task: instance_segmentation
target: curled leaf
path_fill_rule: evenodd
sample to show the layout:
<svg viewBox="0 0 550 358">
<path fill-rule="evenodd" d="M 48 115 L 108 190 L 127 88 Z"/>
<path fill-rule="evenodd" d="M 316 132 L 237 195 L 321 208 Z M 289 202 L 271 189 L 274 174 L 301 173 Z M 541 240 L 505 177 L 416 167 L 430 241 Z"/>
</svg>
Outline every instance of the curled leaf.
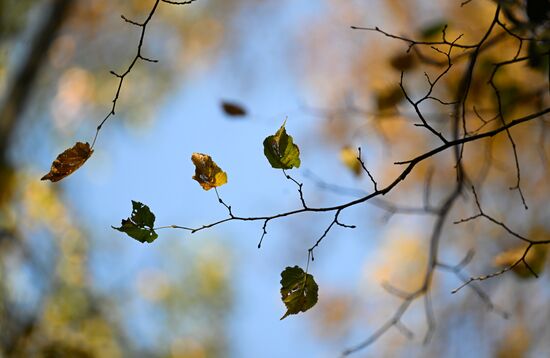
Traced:
<svg viewBox="0 0 550 358">
<path fill-rule="evenodd" d="M 195 174 L 192 178 L 198 182 L 204 190 L 209 190 L 227 183 L 227 174 L 214 162 L 210 156 L 205 154 L 199 153 L 193 153 L 191 157 L 192 162 L 195 166 Z"/>
<path fill-rule="evenodd" d="M 89 159 L 93 152 L 93 150 L 88 143 L 77 142 L 74 146 L 66 150 L 57 156 L 57 157 L 53 162 L 51 166 L 50 172 L 43 176 L 40 180 L 49 180 L 53 182 L 56 182 L 68 176 L 78 169 Z"/>
<path fill-rule="evenodd" d="M 361 164 L 358 159 L 358 155 L 357 150 L 349 146 L 346 146 L 341 149 L 340 154 L 340 158 L 343 163 L 353 172 L 355 176 L 360 176 L 362 172 Z"/>
<path fill-rule="evenodd" d="M 151 243 L 158 238 L 158 234 L 154 230 L 155 215 L 150 210 L 148 206 L 132 200 L 132 205 L 133 209 L 130 218 L 121 220 L 121 225 L 119 228 L 112 226 L 113 229 L 123 232 L 134 239 L 142 243 L 146 242 Z"/>
<path fill-rule="evenodd" d="M 281 320 L 292 314 L 296 314 L 300 312 L 304 312 L 310 309 L 317 303 L 318 297 L 318 287 L 312 275 L 306 273 L 298 266 L 288 267 L 280 274 L 282 278 L 280 282 L 282 286 L 280 291 L 281 293 L 281 298 L 287 309 Z"/>
<path fill-rule="evenodd" d="M 273 168 L 280 169 L 285 169 L 298 168 L 301 164 L 299 156 L 300 152 L 298 147 L 295 143 L 294 145 L 292 136 L 288 135 L 285 128 L 286 120 L 275 135 L 268 136 L 263 142 L 264 148 L 264 154 Z"/>
<path fill-rule="evenodd" d="M 223 110 L 225 114 L 229 116 L 236 117 L 241 117 L 246 115 L 247 113 L 243 106 L 240 105 L 235 103 L 224 101 L 221 104 Z"/>
</svg>

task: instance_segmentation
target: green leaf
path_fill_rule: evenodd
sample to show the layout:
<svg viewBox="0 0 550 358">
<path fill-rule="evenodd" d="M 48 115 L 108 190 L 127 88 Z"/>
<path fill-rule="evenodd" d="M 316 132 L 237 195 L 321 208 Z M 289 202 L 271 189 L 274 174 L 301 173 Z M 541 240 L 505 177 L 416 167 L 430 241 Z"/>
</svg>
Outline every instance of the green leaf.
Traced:
<svg viewBox="0 0 550 358">
<path fill-rule="evenodd" d="M 298 147 L 295 143 L 294 145 L 292 136 L 288 135 L 285 128 L 286 120 L 275 135 L 268 136 L 263 142 L 264 148 L 264 154 L 273 168 L 280 169 L 285 169 L 298 168 L 301 164 L 299 156 L 300 152 Z"/>
<path fill-rule="evenodd" d="M 150 210 L 148 206 L 132 200 L 133 209 L 130 218 L 121 220 L 121 225 L 119 228 L 112 226 L 112 228 L 124 233 L 136 240 L 142 243 L 146 242 L 151 243 L 158 238 L 158 234 L 153 230 L 154 226 L 155 216 Z"/>
<path fill-rule="evenodd" d="M 304 312 L 310 309 L 317 303 L 318 297 L 318 287 L 312 275 L 306 273 L 298 266 L 288 267 L 281 273 L 281 298 L 287 309 L 287 311 L 281 319 L 281 320 L 292 314 L 296 314 L 300 312 Z"/>
</svg>

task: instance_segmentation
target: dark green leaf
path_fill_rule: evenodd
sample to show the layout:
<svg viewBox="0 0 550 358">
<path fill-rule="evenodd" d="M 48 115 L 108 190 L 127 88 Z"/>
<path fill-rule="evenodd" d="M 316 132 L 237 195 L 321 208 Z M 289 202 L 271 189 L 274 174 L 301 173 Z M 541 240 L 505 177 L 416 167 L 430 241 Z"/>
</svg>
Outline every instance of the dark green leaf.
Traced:
<svg viewBox="0 0 550 358">
<path fill-rule="evenodd" d="M 314 280 L 313 276 L 304 272 L 300 267 L 296 266 L 292 267 L 287 267 L 281 274 L 281 298 L 287 308 L 287 312 L 283 316 L 281 320 L 285 318 L 289 315 L 307 311 L 317 303 L 318 297 L 318 286 Z"/>
<path fill-rule="evenodd" d="M 297 145 L 293 143 L 293 138 L 287 134 L 285 128 L 286 120 L 275 135 L 268 136 L 263 142 L 264 148 L 264 154 L 273 168 L 280 169 L 285 169 L 298 168 L 301 164 L 299 156 L 300 153 Z"/>
<path fill-rule="evenodd" d="M 112 228 L 125 233 L 134 239 L 142 243 L 146 242 L 151 243 L 158 238 L 157 233 L 153 230 L 154 226 L 155 216 L 150 210 L 148 206 L 136 201 L 132 201 L 133 210 L 130 218 L 121 220 L 121 225 L 119 228 L 112 226 Z"/>
</svg>

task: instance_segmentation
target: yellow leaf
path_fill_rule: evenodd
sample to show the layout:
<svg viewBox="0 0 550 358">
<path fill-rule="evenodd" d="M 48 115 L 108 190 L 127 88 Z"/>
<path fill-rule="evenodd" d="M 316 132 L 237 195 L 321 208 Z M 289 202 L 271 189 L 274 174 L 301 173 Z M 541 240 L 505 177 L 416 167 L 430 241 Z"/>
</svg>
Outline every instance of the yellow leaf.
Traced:
<svg viewBox="0 0 550 358">
<path fill-rule="evenodd" d="M 68 176 L 78 169 L 89 159 L 93 152 L 93 150 L 88 143 L 77 142 L 73 147 L 66 150 L 57 156 L 57 157 L 53 162 L 51 166 L 50 172 L 42 177 L 41 180 L 49 180 L 53 182 L 56 182 Z"/>
<path fill-rule="evenodd" d="M 200 184 L 204 190 L 209 190 L 227 183 L 227 174 L 214 162 L 210 156 L 205 154 L 199 153 L 192 153 L 191 159 L 196 168 L 195 169 L 195 174 L 192 178 Z"/>
<path fill-rule="evenodd" d="M 349 146 L 346 146 L 341 149 L 340 154 L 340 158 L 343 163 L 357 176 L 361 176 L 362 170 L 361 165 L 358 159 L 357 152 L 356 150 Z"/>
<path fill-rule="evenodd" d="M 532 247 L 526 255 L 525 259 L 533 271 L 538 275 L 543 271 L 547 252 L 546 245 L 537 245 Z M 525 254 L 526 247 L 523 246 L 510 249 L 500 253 L 493 259 L 493 263 L 495 266 L 503 268 L 512 266 Z M 527 268 L 523 262 L 521 262 L 511 270 L 520 277 L 525 278 L 533 277 L 532 272 Z"/>
</svg>

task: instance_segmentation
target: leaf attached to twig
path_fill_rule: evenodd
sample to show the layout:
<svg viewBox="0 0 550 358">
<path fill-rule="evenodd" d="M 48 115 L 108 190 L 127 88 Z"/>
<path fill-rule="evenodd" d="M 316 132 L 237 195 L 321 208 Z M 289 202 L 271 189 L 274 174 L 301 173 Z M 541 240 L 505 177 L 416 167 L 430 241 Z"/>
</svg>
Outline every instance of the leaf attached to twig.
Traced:
<svg viewBox="0 0 550 358">
<path fill-rule="evenodd" d="M 227 174 L 214 162 L 210 156 L 205 154 L 199 153 L 193 153 L 191 157 L 192 162 L 195 166 L 195 174 L 192 178 L 198 182 L 204 190 L 209 190 L 227 183 Z"/>
<path fill-rule="evenodd" d="M 300 167 L 301 162 L 299 156 L 300 152 L 298 147 L 295 143 L 294 145 L 292 136 L 288 135 L 285 128 L 286 120 L 285 121 L 278 131 L 273 135 L 266 137 L 263 143 L 264 147 L 264 154 L 273 168 L 280 169 L 288 169 Z"/>
<path fill-rule="evenodd" d="M 93 152 L 93 150 L 88 143 L 77 142 L 73 147 L 66 150 L 57 156 L 57 157 L 53 162 L 51 166 L 50 172 L 43 176 L 40 180 L 49 180 L 53 182 L 56 182 L 68 176 L 77 170 L 89 159 Z"/>
<path fill-rule="evenodd" d="M 123 232 L 134 239 L 142 243 L 146 242 L 151 243 L 157 239 L 158 235 L 154 230 L 155 215 L 150 210 L 148 206 L 132 200 L 132 205 L 133 209 L 130 218 L 121 220 L 121 225 L 119 228 L 112 226 L 113 229 Z"/>
<path fill-rule="evenodd" d="M 318 287 L 312 275 L 306 273 L 298 266 L 288 267 L 280 274 L 282 278 L 280 282 L 282 286 L 280 291 L 281 293 L 281 298 L 287 309 L 281 320 L 292 314 L 296 314 L 300 312 L 305 312 L 311 308 L 317 303 L 318 297 Z"/>
</svg>

